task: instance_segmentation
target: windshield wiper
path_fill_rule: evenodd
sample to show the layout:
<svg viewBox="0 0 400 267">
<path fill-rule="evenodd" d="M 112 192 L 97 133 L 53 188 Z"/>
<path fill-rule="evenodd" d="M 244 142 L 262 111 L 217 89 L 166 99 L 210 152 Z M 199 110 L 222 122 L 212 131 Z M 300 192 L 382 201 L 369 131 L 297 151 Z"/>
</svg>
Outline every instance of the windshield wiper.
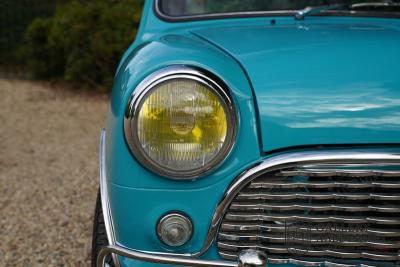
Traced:
<svg viewBox="0 0 400 267">
<path fill-rule="evenodd" d="M 300 10 L 295 13 L 295 19 L 299 20 L 303 20 L 306 16 L 323 12 L 323 11 L 332 10 L 349 6 L 346 4 L 333 4 L 329 5 L 316 6 L 312 6 L 304 7 L 306 8 Z"/>
<path fill-rule="evenodd" d="M 368 7 L 400 7 L 400 2 L 398 2 L 387 0 L 388 1 L 375 2 L 371 2 L 359 3 L 353 4 L 349 6 L 352 9 L 354 9 Z"/>
<path fill-rule="evenodd" d="M 396 2 L 392 0 L 386 0 L 384 1 L 370 2 L 366 2 L 351 4 L 336 4 L 317 6 L 310 6 L 300 10 L 296 12 L 295 17 L 298 20 L 303 20 L 306 16 L 314 14 L 318 14 L 325 11 L 338 9 L 341 8 L 346 8 L 350 10 L 368 7 L 400 7 L 400 2 Z"/>
</svg>

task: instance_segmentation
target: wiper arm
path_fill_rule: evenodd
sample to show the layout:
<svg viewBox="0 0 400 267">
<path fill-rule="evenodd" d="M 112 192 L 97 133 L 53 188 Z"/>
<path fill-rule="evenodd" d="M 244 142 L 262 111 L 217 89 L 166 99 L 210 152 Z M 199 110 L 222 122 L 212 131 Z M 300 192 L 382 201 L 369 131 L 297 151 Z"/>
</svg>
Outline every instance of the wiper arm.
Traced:
<svg viewBox="0 0 400 267">
<path fill-rule="evenodd" d="M 315 6 L 311 6 L 305 7 L 306 8 L 300 10 L 295 13 L 295 19 L 298 20 L 303 20 L 306 16 L 323 12 L 323 11 L 332 10 L 344 7 L 348 7 L 348 4 L 332 4 L 330 5 Z"/>
<path fill-rule="evenodd" d="M 295 17 L 295 19 L 299 20 L 303 20 L 306 16 L 320 13 L 324 11 L 333 10 L 340 8 L 346 8 L 350 10 L 355 9 L 367 7 L 400 7 L 400 2 L 396 2 L 392 0 L 384 0 L 386 1 L 369 2 L 350 4 L 336 4 L 317 6 L 310 6 L 300 10 L 296 12 Z"/>
<path fill-rule="evenodd" d="M 354 9 L 368 7 L 400 7 L 400 2 L 396 2 L 388 0 L 379 2 L 374 2 L 356 3 L 349 6 L 352 9 Z"/>
</svg>

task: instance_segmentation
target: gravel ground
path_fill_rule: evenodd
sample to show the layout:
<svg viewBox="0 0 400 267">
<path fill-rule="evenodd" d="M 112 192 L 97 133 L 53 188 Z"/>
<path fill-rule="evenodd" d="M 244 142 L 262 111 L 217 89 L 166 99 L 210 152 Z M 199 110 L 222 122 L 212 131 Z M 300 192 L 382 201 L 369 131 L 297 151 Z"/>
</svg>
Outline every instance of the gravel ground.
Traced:
<svg viewBox="0 0 400 267">
<path fill-rule="evenodd" d="M 104 127 L 107 108 L 107 96 L 79 93 L 32 82 L 4 80 L 0 79 L 0 241 L 0 266 L 89 266 L 90 262 L 92 219 L 98 184 L 98 140 L 100 127 Z"/>
</svg>

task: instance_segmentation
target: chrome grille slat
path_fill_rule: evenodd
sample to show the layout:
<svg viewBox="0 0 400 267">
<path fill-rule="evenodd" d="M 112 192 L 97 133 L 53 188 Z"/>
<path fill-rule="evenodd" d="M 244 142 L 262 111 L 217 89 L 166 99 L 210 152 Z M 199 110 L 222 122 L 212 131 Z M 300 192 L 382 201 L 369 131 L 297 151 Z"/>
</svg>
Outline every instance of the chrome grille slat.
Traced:
<svg viewBox="0 0 400 267">
<path fill-rule="evenodd" d="M 231 204 L 230 209 L 234 211 L 268 211 L 266 210 L 275 211 L 279 211 L 302 210 L 325 211 L 333 211 L 356 212 L 364 212 L 373 211 L 385 213 L 400 212 L 400 207 L 394 206 L 395 207 L 377 206 L 357 206 L 335 205 L 301 205 L 297 204 L 291 205 L 280 205 L 258 204 L 244 204 L 239 202 L 237 203 L 235 202 Z"/>
<path fill-rule="evenodd" d="M 308 176 L 315 177 L 313 176 L 320 177 L 339 176 L 348 177 L 396 177 L 400 176 L 400 171 L 391 171 L 359 170 L 340 170 L 318 169 L 307 169 L 305 170 L 282 171 L 281 170 L 280 175 L 285 176 Z"/>
<path fill-rule="evenodd" d="M 299 199 L 333 200 L 395 200 L 400 200 L 400 195 L 390 194 L 341 194 L 335 193 L 331 194 L 325 193 L 327 194 L 309 193 L 286 193 L 282 194 L 276 193 L 251 193 L 247 192 L 245 193 L 240 193 L 237 198 L 237 200 L 278 200 Z"/>
<path fill-rule="evenodd" d="M 221 225 L 221 230 L 229 232 L 234 231 L 255 231 L 259 232 L 260 231 L 264 231 L 270 233 L 282 233 L 286 230 L 284 226 L 278 226 L 271 224 L 252 224 L 237 222 L 226 222 Z M 400 237 L 400 229 L 395 229 L 395 231 L 390 231 L 383 229 L 368 229 L 366 233 L 373 235 L 393 237 Z M 315 232 L 319 232 L 320 230 L 312 227 L 308 228 L 303 228 L 299 227 L 299 230 Z M 358 233 L 352 233 L 353 235 Z"/>
<path fill-rule="evenodd" d="M 218 238 L 222 241 L 244 241 L 244 242 L 261 240 L 259 241 L 267 241 L 275 244 L 278 243 L 285 243 L 286 241 L 285 237 L 276 237 L 265 235 L 241 235 L 225 233 L 220 233 Z M 385 243 L 363 242 L 350 242 L 346 241 L 342 242 L 333 242 L 325 241 L 321 242 L 318 240 L 309 240 L 312 242 L 317 242 L 321 245 L 340 245 L 346 247 L 367 247 L 375 249 L 396 248 L 400 248 L 400 243 L 398 242 Z M 303 240 L 301 238 L 296 240 L 291 240 L 291 242 L 301 244 Z"/>
<path fill-rule="evenodd" d="M 310 222 L 326 222 L 355 223 L 371 223 L 389 225 L 400 225 L 400 218 L 392 219 L 391 218 L 355 217 L 347 216 L 349 217 L 319 216 L 296 216 L 298 215 L 291 216 L 273 215 L 269 215 L 249 213 L 237 213 L 231 212 L 224 217 L 228 220 L 237 221 L 266 221 L 295 222 L 299 221 Z"/>
<path fill-rule="evenodd" d="M 400 258 L 398 254 L 386 255 L 374 253 L 364 252 L 349 252 L 329 250 L 307 250 L 299 248 L 291 247 L 284 247 L 266 246 L 246 244 L 240 244 L 236 243 L 232 244 L 220 241 L 218 245 L 220 248 L 224 248 L 233 251 L 238 251 L 242 249 L 251 249 L 267 251 L 267 253 L 282 254 L 292 253 L 301 253 L 302 255 L 322 257 L 322 256 L 333 257 L 339 257 L 345 259 L 361 259 L 361 258 L 373 260 L 381 260 L 392 261 L 399 260 Z"/>
<path fill-rule="evenodd" d="M 353 183 L 337 182 L 331 183 L 327 182 L 309 183 L 300 182 L 290 183 L 274 182 L 270 182 L 269 183 L 267 179 L 266 182 L 253 182 L 247 187 L 250 189 L 268 189 L 272 188 L 291 189 L 308 187 L 309 188 L 343 188 L 366 189 L 382 188 L 393 189 L 400 189 L 400 182 L 379 182 L 357 183 Z"/>
<path fill-rule="evenodd" d="M 372 162 L 366 163 L 359 162 L 346 164 L 325 162 L 320 164 L 297 165 L 261 172 L 235 193 L 235 197 L 230 200 L 230 204 L 220 225 L 218 236 L 218 249 L 222 258 L 235 259 L 241 250 L 250 248 L 266 252 L 269 256 L 269 263 L 289 263 L 305 266 L 319 266 L 323 264 L 330 267 L 400 267 L 400 162 L 379 163 L 375 166 Z"/>
</svg>

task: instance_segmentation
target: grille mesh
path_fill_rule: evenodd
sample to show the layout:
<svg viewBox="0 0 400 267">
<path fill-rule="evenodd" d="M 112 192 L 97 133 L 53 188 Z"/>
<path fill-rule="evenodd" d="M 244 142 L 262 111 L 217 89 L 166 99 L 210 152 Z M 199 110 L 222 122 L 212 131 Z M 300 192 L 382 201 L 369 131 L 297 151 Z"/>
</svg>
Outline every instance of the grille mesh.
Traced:
<svg viewBox="0 0 400 267">
<path fill-rule="evenodd" d="M 291 263 L 306 266 L 318 266 L 322 264 L 329 266 L 400 266 L 400 168 L 394 165 L 372 167 L 358 164 L 344 166 L 324 164 L 325 165 L 311 165 L 285 169 L 263 174 L 254 179 L 239 192 L 230 205 L 222 221 L 218 237 L 219 255 L 233 261 L 241 250 L 250 248 L 263 251 L 268 255 L 270 263 Z"/>
</svg>

